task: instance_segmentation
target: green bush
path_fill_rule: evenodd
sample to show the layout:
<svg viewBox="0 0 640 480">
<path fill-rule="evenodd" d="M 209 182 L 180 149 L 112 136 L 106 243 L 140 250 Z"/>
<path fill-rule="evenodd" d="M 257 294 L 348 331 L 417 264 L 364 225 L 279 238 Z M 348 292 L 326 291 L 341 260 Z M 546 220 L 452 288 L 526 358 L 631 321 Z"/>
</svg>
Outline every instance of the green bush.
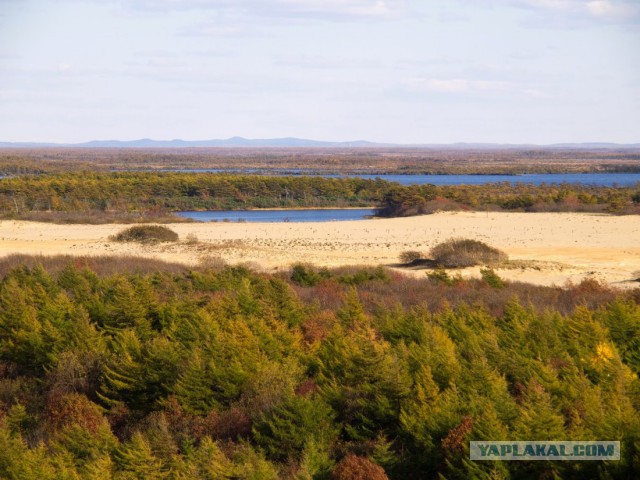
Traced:
<svg viewBox="0 0 640 480">
<path fill-rule="evenodd" d="M 141 225 L 128 228 L 109 238 L 112 240 L 122 242 L 140 242 L 144 243 L 167 242 L 177 241 L 179 238 L 178 234 L 172 230 L 164 226 L 156 225 Z"/>
<path fill-rule="evenodd" d="M 438 268 L 430 272 L 427 272 L 427 277 L 433 282 L 439 283 L 437 282 L 443 283 L 447 285 L 453 285 L 456 281 L 450 277 L 444 268 Z"/>
<path fill-rule="evenodd" d="M 319 272 L 314 269 L 311 265 L 299 264 L 293 265 L 291 276 L 291 281 L 303 287 L 309 287 L 317 285 L 321 280 L 330 276 L 329 272 L 326 270 Z"/>
<path fill-rule="evenodd" d="M 478 265 L 495 265 L 507 261 L 508 257 L 505 253 L 482 242 L 475 240 L 458 238 L 460 239 L 450 239 L 437 245 L 431 249 L 430 254 L 435 263 L 446 268 L 460 268 Z"/>
<path fill-rule="evenodd" d="M 484 268 L 479 271 L 484 282 L 488 284 L 491 288 L 501 289 L 505 287 L 504 281 L 497 275 L 493 269 L 488 268 Z"/>
</svg>

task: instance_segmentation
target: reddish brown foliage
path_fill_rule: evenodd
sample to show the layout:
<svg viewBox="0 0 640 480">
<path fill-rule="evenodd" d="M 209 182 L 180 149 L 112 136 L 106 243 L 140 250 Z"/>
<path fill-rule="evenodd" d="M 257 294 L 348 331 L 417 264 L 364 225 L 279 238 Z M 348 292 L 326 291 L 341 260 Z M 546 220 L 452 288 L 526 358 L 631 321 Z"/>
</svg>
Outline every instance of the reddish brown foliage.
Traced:
<svg viewBox="0 0 640 480">
<path fill-rule="evenodd" d="M 91 433 L 96 433 L 99 427 L 105 424 L 106 420 L 100 407 L 89 400 L 85 395 L 75 393 L 71 393 L 60 396 L 50 396 L 47 403 L 47 418 L 49 423 L 54 430 L 58 430 L 69 425 L 78 425 L 83 427 Z"/>
<path fill-rule="evenodd" d="M 465 416 L 459 425 L 450 430 L 446 437 L 442 440 L 441 445 L 443 451 L 445 455 L 460 454 L 464 452 L 464 446 L 466 442 L 467 435 L 471 432 L 473 425 L 473 418 L 469 416 Z"/>
<path fill-rule="evenodd" d="M 350 454 L 343 458 L 335 467 L 331 474 L 331 479 L 336 480 L 389 480 L 383 468 L 373 462 L 367 458 Z"/>
<path fill-rule="evenodd" d="M 235 405 L 220 413 L 212 412 L 207 418 L 207 427 L 212 436 L 216 439 L 225 440 L 238 440 L 239 438 L 248 436 L 251 431 L 252 423 L 250 415 L 244 408 Z"/>
<path fill-rule="evenodd" d="M 295 391 L 296 395 L 306 397 L 315 393 L 319 391 L 319 387 L 313 379 L 305 379 L 301 384 L 296 387 Z"/>
<path fill-rule="evenodd" d="M 207 419 L 186 413 L 182 408 L 175 396 L 168 397 L 164 404 L 165 408 L 163 412 L 172 432 L 177 439 L 184 439 L 193 438 L 199 441 L 207 432 Z"/>
<path fill-rule="evenodd" d="M 321 341 L 326 338 L 333 327 L 337 323 L 337 319 L 334 313 L 330 311 L 322 311 L 302 323 L 301 327 L 304 338 L 308 344 L 312 344 Z"/>
</svg>

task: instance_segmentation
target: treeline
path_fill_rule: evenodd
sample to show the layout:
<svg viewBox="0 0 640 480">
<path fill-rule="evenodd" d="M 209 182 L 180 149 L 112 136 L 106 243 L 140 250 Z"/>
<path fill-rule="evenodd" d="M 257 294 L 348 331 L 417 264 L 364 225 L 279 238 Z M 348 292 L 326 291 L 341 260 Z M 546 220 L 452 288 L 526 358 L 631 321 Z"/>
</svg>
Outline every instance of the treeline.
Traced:
<svg viewBox="0 0 640 480">
<path fill-rule="evenodd" d="M 476 210 L 543 212 L 592 212 L 626 214 L 640 214 L 640 185 L 635 187 L 609 187 L 572 184 L 551 184 L 535 185 L 522 183 L 513 185 L 507 182 L 493 184 L 449 186 L 420 185 L 389 188 L 381 200 L 377 215 L 391 217 L 418 215 L 433 213 L 437 211 Z"/>
<path fill-rule="evenodd" d="M 14 267 L 0 280 L 0 477 L 7 479 L 282 479 L 563 478 L 637 478 L 640 474 L 640 297 L 637 290 L 623 294 L 590 281 L 565 289 L 506 283 L 497 289 L 483 281 L 442 282 L 352 271 L 319 271 L 313 286 L 302 286 L 286 277 L 257 274 L 240 267 L 206 270 L 98 274 L 80 259 L 69 265 Z M 609 462 L 470 462 L 469 440 L 621 440 L 622 460 Z"/>
<path fill-rule="evenodd" d="M 640 187 L 617 188 L 567 184 L 537 186 L 525 184 L 513 185 L 507 182 L 488 185 L 435 186 L 431 185 L 403 186 L 385 181 L 354 178 L 328 178 L 317 176 L 274 176 L 197 173 L 151 173 L 147 172 L 105 173 L 86 172 L 49 175 L 26 175 L 0 179 L 0 215 L 5 218 L 30 218 L 42 220 L 59 218 L 46 212 L 84 212 L 86 221 L 116 221 L 118 216 L 133 215 L 144 218 L 185 210 L 224 210 L 287 207 L 377 207 L 381 216 L 402 216 L 429 213 L 441 210 L 583 211 L 618 213 L 637 213 L 640 202 Z"/>
<path fill-rule="evenodd" d="M 167 212 L 185 210 L 228 210 L 248 208 L 354 206 L 368 206 L 375 204 L 389 186 L 387 182 L 366 180 L 355 178 L 344 179 L 298 176 L 294 177 L 258 176 L 200 173 L 91 173 L 12 177 L 0 180 L 0 210 L 5 216 L 37 211 Z"/>
</svg>

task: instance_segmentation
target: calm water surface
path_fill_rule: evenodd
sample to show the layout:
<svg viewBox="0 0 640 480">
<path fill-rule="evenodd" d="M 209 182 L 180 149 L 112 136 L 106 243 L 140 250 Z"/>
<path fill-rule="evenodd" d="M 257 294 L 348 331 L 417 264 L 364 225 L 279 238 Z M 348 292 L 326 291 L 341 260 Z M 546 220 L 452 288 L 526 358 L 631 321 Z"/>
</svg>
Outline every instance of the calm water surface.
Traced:
<svg viewBox="0 0 640 480">
<path fill-rule="evenodd" d="M 213 221 L 224 221 L 237 222 L 237 220 L 249 222 L 318 222 L 335 221 L 362 220 L 375 214 L 374 209 L 328 209 L 324 210 L 304 209 L 292 209 L 290 210 L 247 210 L 225 211 L 189 211 L 177 212 L 177 215 L 195 220 L 204 222 Z"/>
<path fill-rule="evenodd" d="M 430 184 L 442 186 L 455 185 L 478 185 L 502 182 L 513 184 L 521 183 L 538 185 L 545 184 L 560 184 L 565 183 L 586 185 L 609 186 L 632 186 L 640 183 L 640 173 L 569 173 L 565 174 L 534 174 L 512 175 L 377 175 L 361 175 L 360 178 L 373 179 L 377 178 L 406 185 L 414 185 Z"/>
<path fill-rule="evenodd" d="M 632 186 L 640 183 L 640 173 L 534 173 L 525 175 L 353 175 L 359 178 L 364 178 L 370 180 L 380 179 L 405 185 L 423 185 L 427 184 L 438 185 L 483 185 L 489 183 L 507 182 L 513 185 L 520 183 L 526 183 L 536 185 L 549 184 L 574 183 L 582 185 L 596 185 L 606 187 L 611 187 L 615 185 L 622 187 Z M 342 178 L 344 175 L 323 175 L 332 178 Z"/>
<path fill-rule="evenodd" d="M 430 184 L 442 186 L 459 185 L 478 185 L 505 182 L 512 184 L 520 183 L 537 185 L 546 184 L 560 184 L 564 183 L 603 186 L 633 186 L 640 183 L 640 173 L 581 173 L 547 174 L 497 175 L 402 175 L 392 174 L 370 175 L 341 175 L 337 174 L 317 175 L 311 172 L 299 171 L 291 171 L 287 172 L 275 171 L 270 172 L 258 170 L 247 170 L 243 171 L 214 169 L 194 169 L 192 170 L 179 170 L 183 172 L 252 174 L 282 176 L 293 175 L 300 175 L 319 176 L 327 178 L 345 178 L 354 177 L 373 180 L 377 178 L 387 181 L 399 183 L 403 185 L 417 185 Z"/>
</svg>

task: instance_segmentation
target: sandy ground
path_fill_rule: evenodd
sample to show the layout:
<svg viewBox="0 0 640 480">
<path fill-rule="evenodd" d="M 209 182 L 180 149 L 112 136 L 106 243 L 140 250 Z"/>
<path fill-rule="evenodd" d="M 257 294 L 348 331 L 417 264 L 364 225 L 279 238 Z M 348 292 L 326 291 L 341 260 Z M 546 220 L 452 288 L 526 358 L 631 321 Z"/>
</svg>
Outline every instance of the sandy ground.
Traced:
<svg viewBox="0 0 640 480">
<path fill-rule="evenodd" d="M 32 222 L 0 221 L 0 256 L 16 253 L 51 255 L 58 254 L 85 255 L 138 255 L 191 264 L 218 257 L 230 263 L 250 262 L 254 266 L 270 271 L 285 268 L 296 262 L 308 262 L 320 266 L 397 264 L 399 253 L 408 250 L 427 251 L 436 244 L 453 236 L 477 239 L 504 250 L 515 263 L 515 267 L 495 270 L 503 278 L 547 285 L 563 285 L 568 281 L 577 282 L 586 277 L 593 277 L 621 287 L 634 287 L 639 284 L 628 282 L 640 268 L 640 216 L 614 216 L 568 213 L 475 213 L 445 213 L 416 217 L 345 222 L 306 223 L 183 223 L 168 225 L 180 235 L 181 242 L 155 245 L 123 244 L 110 241 L 109 236 L 126 228 L 122 225 L 58 225 Z M 478 276 L 478 269 L 468 269 L 461 272 L 462 276 Z M 425 276 L 425 270 L 402 270 L 413 275 Z"/>
</svg>

